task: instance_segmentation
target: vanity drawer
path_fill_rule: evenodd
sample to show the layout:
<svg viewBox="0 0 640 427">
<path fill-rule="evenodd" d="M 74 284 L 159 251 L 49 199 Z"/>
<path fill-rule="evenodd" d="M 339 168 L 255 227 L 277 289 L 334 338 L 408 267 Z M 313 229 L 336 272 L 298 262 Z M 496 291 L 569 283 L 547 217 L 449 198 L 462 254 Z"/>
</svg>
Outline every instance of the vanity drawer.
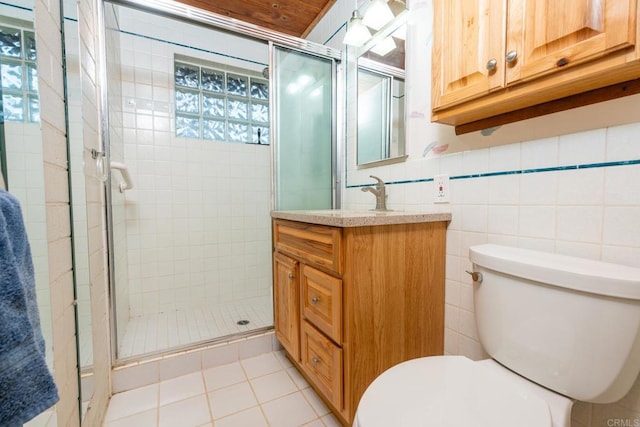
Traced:
<svg viewBox="0 0 640 427">
<path fill-rule="evenodd" d="M 304 265 L 302 271 L 301 298 L 302 310 L 304 317 L 311 323 L 337 343 L 341 345 L 342 339 L 342 280 L 320 271 L 314 268 Z"/>
<path fill-rule="evenodd" d="M 275 248 L 281 250 L 309 263 L 323 267 L 341 274 L 342 270 L 341 241 L 341 230 L 333 227 L 281 220 L 274 221 L 274 228 L 273 232 Z"/>
<path fill-rule="evenodd" d="M 301 339 L 301 359 L 302 368 L 323 395 L 338 409 L 342 409 L 342 350 L 306 321 L 303 321 Z"/>
</svg>

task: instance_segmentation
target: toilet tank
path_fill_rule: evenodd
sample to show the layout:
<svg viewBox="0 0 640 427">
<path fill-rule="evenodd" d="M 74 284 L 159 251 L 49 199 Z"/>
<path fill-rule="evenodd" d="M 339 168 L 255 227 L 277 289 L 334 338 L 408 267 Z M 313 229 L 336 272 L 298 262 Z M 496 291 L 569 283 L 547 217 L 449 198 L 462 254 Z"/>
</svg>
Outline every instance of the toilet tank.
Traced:
<svg viewBox="0 0 640 427">
<path fill-rule="evenodd" d="M 554 254 L 488 244 L 470 247 L 470 259 L 474 265 L 474 271 L 482 273 L 482 283 L 474 282 L 474 301 L 476 322 L 480 341 L 488 354 L 503 365 L 534 382 L 574 399 L 597 403 L 610 403 L 620 399 L 631 389 L 640 369 L 640 269 L 608 263 Z"/>
</svg>

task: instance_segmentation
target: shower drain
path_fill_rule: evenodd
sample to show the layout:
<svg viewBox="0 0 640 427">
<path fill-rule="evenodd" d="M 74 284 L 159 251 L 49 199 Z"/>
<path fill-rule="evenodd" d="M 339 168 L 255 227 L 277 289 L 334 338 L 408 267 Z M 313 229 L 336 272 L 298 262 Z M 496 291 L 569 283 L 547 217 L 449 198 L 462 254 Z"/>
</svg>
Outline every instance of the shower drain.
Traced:
<svg viewBox="0 0 640 427">
<path fill-rule="evenodd" d="M 242 319 L 244 320 L 240 320 L 236 322 L 238 326 L 239 325 L 243 326 L 246 325 L 247 325 L 251 322 L 248 320 Z"/>
</svg>

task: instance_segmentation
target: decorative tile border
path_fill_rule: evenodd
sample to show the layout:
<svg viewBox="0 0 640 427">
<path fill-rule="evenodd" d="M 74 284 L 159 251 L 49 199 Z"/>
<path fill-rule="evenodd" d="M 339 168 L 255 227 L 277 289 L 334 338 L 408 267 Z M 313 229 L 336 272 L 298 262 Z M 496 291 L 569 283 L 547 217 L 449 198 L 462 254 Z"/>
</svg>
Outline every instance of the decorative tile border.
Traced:
<svg viewBox="0 0 640 427">
<path fill-rule="evenodd" d="M 617 161 L 595 163 L 576 165 L 559 166 L 553 167 L 516 170 L 479 173 L 475 174 L 458 175 L 449 177 L 450 180 L 455 180 L 479 178 L 508 175 L 518 175 L 536 173 L 553 172 L 569 170 L 588 169 L 619 166 L 636 165 L 640 164 L 640 159 L 635 160 Z M 404 180 L 385 182 L 385 185 L 393 185 L 410 184 L 435 181 L 432 177 L 412 180 Z M 348 185 L 347 183 L 346 188 L 357 188 L 370 186 L 371 184 Z"/>
<path fill-rule="evenodd" d="M 26 11 L 33 12 L 33 8 L 26 7 L 13 4 L 5 2 L 1 2 L 0 0 L 0 5 L 4 6 L 11 7 Z"/>
</svg>

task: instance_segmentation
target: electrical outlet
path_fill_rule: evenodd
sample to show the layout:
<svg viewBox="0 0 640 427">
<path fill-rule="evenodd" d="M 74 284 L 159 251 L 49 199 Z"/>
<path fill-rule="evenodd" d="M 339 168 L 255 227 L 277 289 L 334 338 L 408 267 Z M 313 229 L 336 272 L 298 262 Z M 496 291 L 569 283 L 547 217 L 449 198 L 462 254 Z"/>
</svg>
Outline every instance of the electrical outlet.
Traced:
<svg viewBox="0 0 640 427">
<path fill-rule="evenodd" d="M 434 178 L 434 203 L 450 203 L 449 185 L 449 175 L 435 175 Z"/>
</svg>

